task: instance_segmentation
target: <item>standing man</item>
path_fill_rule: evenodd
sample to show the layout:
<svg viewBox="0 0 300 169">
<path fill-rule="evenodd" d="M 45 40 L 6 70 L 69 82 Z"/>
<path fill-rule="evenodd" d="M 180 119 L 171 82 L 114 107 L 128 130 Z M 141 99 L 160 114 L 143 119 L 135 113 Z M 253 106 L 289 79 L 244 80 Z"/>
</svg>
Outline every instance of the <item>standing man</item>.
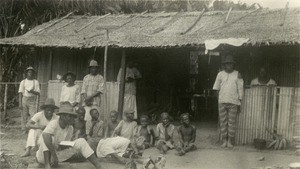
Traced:
<svg viewBox="0 0 300 169">
<path fill-rule="evenodd" d="M 19 107 L 22 108 L 21 119 L 21 126 L 23 131 L 25 131 L 25 126 L 27 122 L 29 115 L 31 119 L 35 113 L 37 110 L 36 105 L 36 101 L 37 97 L 40 93 L 40 88 L 38 80 L 34 79 L 35 73 L 35 69 L 34 71 L 33 67 L 29 67 L 25 70 L 26 78 L 27 79 L 22 80 L 20 84 L 18 92 L 19 94 Z"/>
<path fill-rule="evenodd" d="M 233 148 L 232 142 L 235 136 L 236 124 L 236 119 L 238 108 L 241 104 L 241 101 L 243 97 L 243 80 L 239 72 L 233 69 L 235 63 L 231 55 L 226 55 L 223 59 L 222 63 L 225 69 L 217 74 L 216 80 L 213 87 L 214 90 L 218 90 L 219 119 L 222 144 L 221 147 L 226 147 Z"/>
<path fill-rule="evenodd" d="M 133 61 L 129 61 L 126 68 L 125 82 L 124 101 L 123 112 L 130 111 L 134 111 L 134 119 L 137 119 L 137 114 L 136 95 L 136 81 L 142 77 L 138 69 L 133 66 Z M 118 73 L 117 80 L 119 83 L 121 80 L 121 76 L 122 70 L 121 67 Z M 124 115 L 123 116 L 124 118 Z"/>
<path fill-rule="evenodd" d="M 83 98 L 84 104 L 85 106 L 89 106 L 96 105 L 100 107 L 101 105 L 101 94 L 103 94 L 104 90 L 104 81 L 103 77 L 99 74 L 98 75 L 98 70 L 99 66 L 96 60 L 91 60 L 89 64 L 89 74 L 84 77 L 83 82 L 81 93 Z M 88 120 L 91 120 L 90 112 L 90 108 L 89 107 L 85 107 L 86 111 L 85 118 L 86 122 Z"/>
</svg>

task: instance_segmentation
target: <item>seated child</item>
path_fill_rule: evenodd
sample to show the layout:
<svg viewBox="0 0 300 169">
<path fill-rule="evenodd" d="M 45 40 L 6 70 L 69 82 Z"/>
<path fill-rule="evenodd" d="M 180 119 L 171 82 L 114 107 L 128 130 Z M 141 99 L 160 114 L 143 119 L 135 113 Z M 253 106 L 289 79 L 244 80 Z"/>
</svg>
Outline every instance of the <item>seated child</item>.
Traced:
<svg viewBox="0 0 300 169">
<path fill-rule="evenodd" d="M 159 150 L 161 154 L 165 154 L 169 149 L 173 149 L 174 148 L 173 143 L 173 136 L 175 128 L 175 126 L 169 123 L 170 119 L 169 121 L 170 118 L 168 113 L 167 112 L 163 112 L 161 115 L 161 117 L 162 123 L 159 123 L 157 126 L 157 133 L 158 135 L 157 140 L 158 140 L 156 145 Z"/>
<path fill-rule="evenodd" d="M 104 125 L 103 121 L 99 119 L 99 113 L 97 109 L 98 108 L 92 108 L 90 111 L 91 119 L 92 117 L 91 121 L 87 121 L 86 124 L 87 141 L 91 148 L 95 151 L 100 140 L 101 139 L 102 139 L 104 135 L 104 131 L 103 129 Z"/>
<path fill-rule="evenodd" d="M 181 125 L 178 127 L 179 141 L 176 146 L 177 152 L 178 150 L 178 155 L 183 155 L 188 152 L 193 150 L 197 149 L 195 145 L 194 144 L 196 136 L 196 128 L 192 125 L 190 124 L 189 115 L 188 113 L 184 113 L 180 115 L 181 121 Z"/>
<path fill-rule="evenodd" d="M 114 136 L 113 135 L 113 133 L 115 129 L 119 123 L 118 119 L 117 121 L 118 117 L 118 112 L 116 111 L 111 111 L 110 114 L 110 120 L 108 122 L 105 132 L 105 138 L 110 137 Z"/>
<path fill-rule="evenodd" d="M 126 112 L 125 113 L 126 117 L 125 120 L 121 120 L 118 125 L 115 129 L 113 135 L 114 136 L 120 136 L 126 138 L 130 140 L 133 140 L 134 136 L 134 132 L 135 132 L 137 127 L 137 123 L 134 121 L 133 120 L 134 116 L 134 112 L 132 111 L 128 111 Z"/>
<path fill-rule="evenodd" d="M 77 111 L 77 117 L 74 121 L 74 139 L 82 138 L 86 138 L 86 121 L 85 123 L 84 118 L 86 113 L 84 108 L 83 107 L 79 107 Z"/>
<path fill-rule="evenodd" d="M 147 115 L 143 115 L 140 117 L 140 121 L 141 125 L 137 127 L 137 129 L 135 133 L 135 140 L 136 144 L 139 149 L 145 149 L 149 148 L 154 144 L 154 140 L 155 136 L 154 131 L 149 125 L 148 127 L 148 117 Z"/>
</svg>

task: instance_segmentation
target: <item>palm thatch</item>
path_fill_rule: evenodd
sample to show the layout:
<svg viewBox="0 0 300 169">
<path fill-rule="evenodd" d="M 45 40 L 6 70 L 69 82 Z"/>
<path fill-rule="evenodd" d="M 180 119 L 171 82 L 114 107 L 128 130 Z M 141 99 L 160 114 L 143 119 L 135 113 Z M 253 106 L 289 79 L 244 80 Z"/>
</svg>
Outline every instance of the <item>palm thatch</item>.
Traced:
<svg viewBox="0 0 300 169">
<path fill-rule="evenodd" d="M 105 28 L 110 27 L 109 33 L 110 47 L 169 47 L 199 45 L 203 45 L 205 40 L 212 39 L 235 38 L 249 38 L 249 44 L 259 44 L 263 43 L 268 44 L 300 43 L 300 26 L 298 21 L 300 20 L 300 8 L 294 8 L 288 10 L 283 24 L 284 9 L 270 10 L 264 9 L 253 11 L 232 11 L 227 22 L 225 20 L 227 13 L 214 11 L 204 13 L 200 20 L 195 25 L 195 21 L 203 13 L 199 12 L 185 12 L 178 16 L 178 13 L 159 13 L 131 14 L 100 16 L 72 16 L 59 20 L 53 20 L 38 26 L 22 36 L 12 38 L 0 39 L 0 44 L 37 46 L 52 47 L 87 48 L 98 47 L 102 47 L 106 45 L 106 37 Z M 188 28 L 190 32 L 184 33 Z M 80 30 L 83 26 L 84 29 Z M 86 25 L 92 22 L 92 24 Z"/>
</svg>

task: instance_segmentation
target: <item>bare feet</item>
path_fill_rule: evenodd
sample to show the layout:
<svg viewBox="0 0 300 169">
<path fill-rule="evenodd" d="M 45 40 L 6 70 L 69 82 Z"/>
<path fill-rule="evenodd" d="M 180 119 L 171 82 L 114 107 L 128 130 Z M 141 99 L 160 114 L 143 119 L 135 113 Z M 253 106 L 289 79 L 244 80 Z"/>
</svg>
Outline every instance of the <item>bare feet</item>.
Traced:
<svg viewBox="0 0 300 169">
<path fill-rule="evenodd" d="M 223 148 L 227 147 L 227 141 L 223 141 L 223 144 L 220 146 Z"/>
<path fill-rule="evenodd" d="M 227 142 L 227 147 L 229 148 L 233 148 L 233 146 L 230 140 L 230 138 Z"/>
<path fill-rule="evenodd" d="M 21 157 L 25 157 L 30 156 L 30 149 L 32 149 L 28 147 L 28 149 L 27 147 L 25 153 L 21 155 Z"/>
</svg>

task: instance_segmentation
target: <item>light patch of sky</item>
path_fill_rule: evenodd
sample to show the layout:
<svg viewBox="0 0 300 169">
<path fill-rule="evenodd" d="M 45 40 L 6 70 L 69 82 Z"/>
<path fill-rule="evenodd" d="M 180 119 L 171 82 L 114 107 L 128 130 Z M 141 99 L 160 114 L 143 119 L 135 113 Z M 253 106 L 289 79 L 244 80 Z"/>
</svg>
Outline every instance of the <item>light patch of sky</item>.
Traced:
<svg viewBox="0 0 300 169">
<path fill-rule="evenodd" d="M 285 7 L 288 1 L 289 3 L 289 7 L 291 8 L 296 7 L 300 7 L 300 0 L 233 0 L 233 2 L 240 2 L 245 3 L 249 5 L 253 4 L 254 3 L 259 3 L 262 7 L 267 8 L 273 9 L 278 8 L 285 8 Z"/>
</svg>

